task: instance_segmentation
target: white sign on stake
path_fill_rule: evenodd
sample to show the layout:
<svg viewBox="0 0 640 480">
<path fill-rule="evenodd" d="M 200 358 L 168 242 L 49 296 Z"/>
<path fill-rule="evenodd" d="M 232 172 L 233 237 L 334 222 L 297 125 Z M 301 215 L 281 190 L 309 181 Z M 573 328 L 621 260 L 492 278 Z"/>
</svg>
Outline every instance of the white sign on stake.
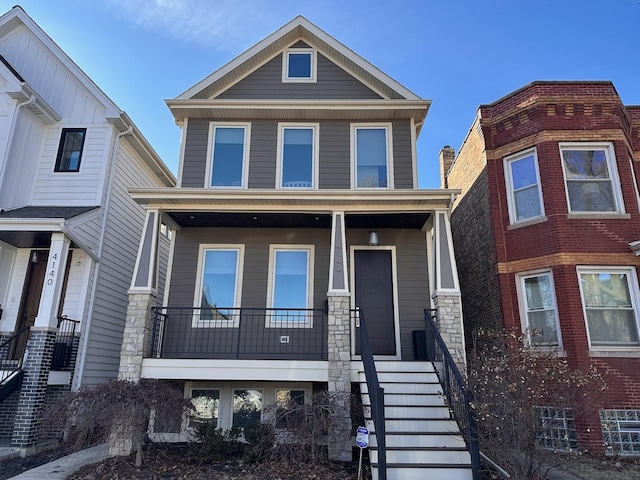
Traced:
<svg viewBox="0 0 640 480">
<path fill-rule="evenodd" d="M 356 442 L 357 446 L 361 448 L 361 449 L 366 448 L 368 447 L 369 443 L 369 431 L 367 428 L 363 427 L 358 427 L 357 430 Z"/>
</svg>

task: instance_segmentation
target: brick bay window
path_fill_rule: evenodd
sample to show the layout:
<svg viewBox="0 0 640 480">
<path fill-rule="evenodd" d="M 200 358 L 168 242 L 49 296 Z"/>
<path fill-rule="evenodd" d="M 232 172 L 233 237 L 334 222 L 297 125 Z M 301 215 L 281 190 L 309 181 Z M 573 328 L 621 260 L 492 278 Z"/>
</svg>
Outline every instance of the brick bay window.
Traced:
<svg viewBox="0 0 640 480">
<path fill-rule="evenodd" d="M 532 346 L 561 346 L 560 333 L 552 273 L 549 270 L 518 275 L 518 293 L 522 324 Z"/>
<path fill-rule="evenodd" d="M 579 267 L 578 272 L 583 305 L 590 344 L 594 348 L 605 347 L 636 347 L 640 345 L 638 331 L 639 315 L 638 308 L 639 302 L 638 283 L 634 268 L 600 267 Z"/>
<path fill-rule="evenodd" d="M 530 149 L 505 158 L 505 175 L 510 222 L 512 224 L 533 220 L 544 216 L 544 210 L 542 198 L 536 149 Z"/>
<path fill-rule="evenodd" d="M 601 212 L 624 213 L 624 208 L 618 178 L 613 145 L 609 143 L 597 144 L 571 143 L 560 143 L 560 147 L 569 209 L 570 213 L 595 212 Z"/>
</svg>

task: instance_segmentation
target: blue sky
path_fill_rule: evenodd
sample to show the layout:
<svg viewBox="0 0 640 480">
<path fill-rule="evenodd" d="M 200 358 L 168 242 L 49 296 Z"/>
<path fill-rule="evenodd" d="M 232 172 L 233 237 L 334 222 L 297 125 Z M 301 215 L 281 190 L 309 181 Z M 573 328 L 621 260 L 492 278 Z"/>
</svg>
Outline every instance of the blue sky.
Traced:
<svg viewBox="0 0 640 480">
<path fill-rule="evenodd" d="M 2 14 L 18 3 L 121 109 L 126 111 L 172 171 L 177 174 L 180 132 L 163 100 L 172 99 L 295 17 L 302 15 L 418 95 L 433 102 L 418 142 L 419 187 L 439 188 L 438 153 L 445 144 L 458 150 L 475 116 L 478 105 L 490 103 L 535 80 L 612 80 L 625 105 L 640 105 L 640 0 L 186 0 L 1 0 Z"/>
</svg>

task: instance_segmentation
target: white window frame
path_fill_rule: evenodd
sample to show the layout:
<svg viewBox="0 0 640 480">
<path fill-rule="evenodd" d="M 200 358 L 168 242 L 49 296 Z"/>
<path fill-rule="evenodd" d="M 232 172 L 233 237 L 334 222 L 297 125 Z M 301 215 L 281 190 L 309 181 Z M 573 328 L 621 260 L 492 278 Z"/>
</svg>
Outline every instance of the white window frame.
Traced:
<svg viewBox="0 0 640 480">
<path fill-rule="evenodd" d="M 504 166 L 505 180 L 507 191 L 507 199 L 510 222 L 512 224 L 519 224 L 533 221 L 545 217 L 544 205 L 541 186 L 537 152 L 536 148 L 531 148 L 508 156 L 504 158 Z M 536 179 L 535 177 L 540 210 L 540 214 L 535 216 L 519 219 L 517 217 L 516 191 L 514 187 L 512 168 L 511 167 L 514 162 L 524 159 L 528 157 L 533 157 Z M 531 186 L 526 187 L 531 189 Z"/>
<path fill-rule="evenodd" d="M 361 190 L 389 190 L 394 188 L 393 149 L 392 141 L 393 143 L 392 123 L 388 122 L 384 123 L 351 123 L 350 151 L 351 163 L 351 188 Z M 386 132 L 386 151 L 387 173 L 387 187 L 358 187 L 357 170 L 357 131 L 367 129 L 384 129 Z"/>
<path fill-rule="evenodd" d="M 318 174 L 319 170 L 318 166 L 319 150 L 319 129 L 320 127 L 318 123 L 302 123 L 280 122 L 278 125 L 277 150 L 276 175 L 276 189 L 289 190 L 303 189 L 301 190 L 318 189 L 319 183 Z M 312 163 L 311 186 L 307 187 L 287 187 L 283 186 L 284 160 L 284 130 L 291 129 L 312 130 L 312 139 L 313 143 L 312 148 Z"/>
<path fill-rule="evenodd" d="M 283 51 L 282 66 L 282 82 L 287 83 L 317 83 L 317 53 L 315 49 L 311 48 L 290 48 Z M 289 77 L 289 56 L 292 54 L 300 54 L 302 53 L 310 55 L 310 77 Z"/>
<path fill-rule="evenodd" d="M 573 215 L 585 215 L 590 216 L 620 214 L 625 214 L 625 209 L 621 189 L 614 148 L 612 142 L 559 142 L 560 159 L 563 173 L 568 212 Z M 571 205 L 568 184 L 567 173 L 563 154 L 564 150 L 600 150 L 604 151 L 615 205 L 614 210 L 608 211 L 571 210 Z"/>
<path fill-rule="evenodd" d="M 275 282 L 275 265 L 276 255 L 278 251 L 307 251 L 307 306 L 302 308 L 308 309 L 312 309 L 314 304 L 313 294 L 314 288 L 314 277 L 315 245 L 309 245 L 271 244 L 269 247 L 269 261 L 268 274 L 267 297 L 267 308 L 279 308 L 274 306 Z M 313 315 L 307 315 L 304 322 L 297 324 L 286 324 L 287 328 L 313 328 Z M 268 316 L 265 320 L 265 327 L 279 327 L 284 323 Z"/>
<path fill-rule="evenodd" d="M 516 274 L 517 286 L 517 293 L 522 332 L 525 332 L 528 346 L 535 348 L 549 348 L 561 350 L 563 348 L 562 335 L 559 320 L 558 306 L 557 301 L 553 273 L 551 269 L 540 269 Z M 538 277 L 548 275 L 550 279 L 552 297 L 554 310 L 558 345 L 545 343 L 537 344 L 532 343 L 530 332 L 531 328 L 528 315 L 529 310 L 527 303 L 525 280 L 530 278 Z"/>
<path fill-rule="evenodd" d="M 610 351 L 621 351 L 625 350 L 640 351 L 640 292 L 636 270 L 633 266 L 577 266 L 576 269 L 581 298 L 584 319 L 588 342 L 591 350 Z M 639 339 L 639 343 L 635 345 L 618 345 L 614 344 L 598 345 L 592 345 L 589 329 L 586 304 L 582 285 L 581 276 L 582 273 L 587 274 L 611 273 L 616 274 L 622 273 L 627 275 L 631 304 L 635 318 L 637 334 Z"/>
<path fill-rule="evenodd" d="M 239 308 L 241 304 L 244 263 L 244 256 L 245 244 L 200 244 L 199 248 L 196 278 L 197 282 L 194 291 L 194 299 L 193 303 L 194 309 L 201 308 L 202 291 L 204 279 L 204 264 L 205 256 L 207 251 L 228 251 L 232 250 L 237 252 L 236 279 L 234 301 L 234 305 L 226 306 L 227 307 Z M 201 319 L 198 313 L 199 310 L 194 310 L 192 323 L 192 327 L 201 328 L 211 328 L 218 327 L 222 328 L 239 327 L 239 315 L 234 315 L 232 319 L 226 320 L 215 320 Z"/>
<path fill-rule="evenodd" d="M 265 409 L 266 404 L 267 406 L 267 399 L 265 389 L 264 387 L 248 387 L 234 386 L 231 390 L 231 399 L 230 424 L 230 428 L 234 428 L 233 420 L 234 412 L 235 405 L 234 404 L 235 393 L 238 391 L 247 390 L 253 390 L 261 393 L 261 401 L 262 403 L 260 413 L 260 417 L 259 424 L 264 423 Z"/>
<path fill-rule="evenodd" d="M 190 385 L 188 388 L 188 398 L 191 399 L 193 398 L 193 391 L 218 391 L 218 416 L 216 422 L 216 428 L 220 428 L 222 406 L 223 392 L 221 387 L 200 386 L 194 385 Z M 193 431 L 196 427 L 196 423 L 189 419 L 186 424 L 186 429 Z"/>
<path fill-rule="evenodd" d="M 207 163 L 204 182 L 204 187 L 211 189 L 243 189 L 247 188 L 249 167 L 250 149 L 251 123 L 239 122 L 210 122 L 209 127 L 207 151 Z M 215 142 L 215 132 L 217 128 L 244 128 L 244 137 L 243 152 L 241 180 L 240 185 L 236 186 L 232 185 L 221 186 L 212 186 L 213 161 Z"/>
</svg>

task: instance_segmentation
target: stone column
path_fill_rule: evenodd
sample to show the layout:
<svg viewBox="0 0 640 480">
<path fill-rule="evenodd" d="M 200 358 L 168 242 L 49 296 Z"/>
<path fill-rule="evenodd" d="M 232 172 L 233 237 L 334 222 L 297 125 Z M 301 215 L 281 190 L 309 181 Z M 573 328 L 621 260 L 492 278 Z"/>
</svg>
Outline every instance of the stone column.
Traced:
<svg viewBox="0 0 640 480">
<path fill-rule="evenodd" d="M 329 458 L 333 461 L 350 461 L 352 457 L 351 432 L 351 414 L 350 410 L 351 398 L 351 386 L 350 373 L 351 351 L 350 300 L 350 294 L 328 292 L 328 361 L 329 373 L 328 390 L 337 408 L 338 415 L 333 417 L 329 434 Z"/>
<path fill-rule="evenodd" d="M 150 307 L 158 306 L 158 295 L 153 289 L 146 292 L 130 290 L 129 295 L 129 301 L 121 351 L 120 365 L 118 379 L 137 382 L 141 378 L 142 362 L 144 355 L 150 353 L 152 339 L 154 314 Z"/>
<path fill-rule="evenodd" d="M 432 297 L 434 306 L 437 310 L 437 326 L 441 335 L 460 371 L 464 375 L 466 375 L 466 358 L 464 346 L 464 335 L 462 315 L 461 297 L 460 293 L 442 291 L 437 293 Z"/>
</svg>

